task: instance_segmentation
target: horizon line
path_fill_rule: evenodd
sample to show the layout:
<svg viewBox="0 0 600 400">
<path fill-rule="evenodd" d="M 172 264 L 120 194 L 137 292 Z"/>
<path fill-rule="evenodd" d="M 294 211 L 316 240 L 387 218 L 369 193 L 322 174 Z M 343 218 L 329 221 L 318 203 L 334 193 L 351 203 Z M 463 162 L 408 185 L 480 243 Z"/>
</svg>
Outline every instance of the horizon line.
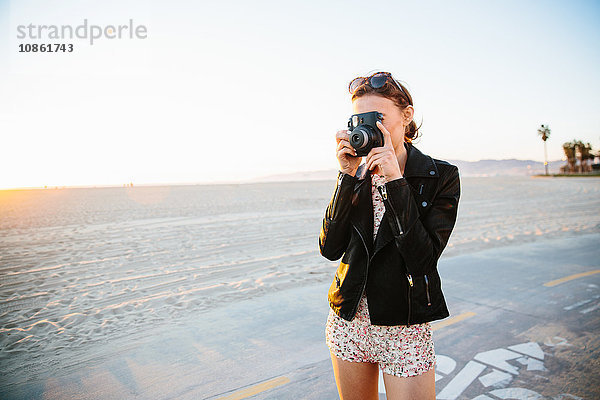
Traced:
<svg viewBox="0 0 600 400">
<path fill-rule="evenodd" d="M 194 181 L 174 182 L 152 182 L 136 183 L 135 186 L 131 180 L 129 183 L 88 184 L 76 185 L 54 185 L 32 186 L 8 187 L 0 187 L 0 191 L 21 190 L 36 190 L 59 189 L 82 188 L 129 188 L 137 186 L 181 186 L 204 185 L 249 184 L 262 183 L 271 183 L 294 182 L 303 181 L 298 179 L 286 181 L 285 180 L 277 181 L 271 181 L 273 177 L 306 173 L 316 173 L 336 170 L 334 168 L 321 170 L 304 170 L 277 174 L 261 175 L 256 177 L 239 180 Z M 504 159 L 482 159 L 475 161 L 469 161 L 456 159 L 445 159 L 453 162 L 457 161 L 470 163 L 474 163 L 484 161 L 522 161 L 540 163 L 543 165 L 543 161 L 527 160 L 510 158 Z M 556 162 L 564 162 L 567 160 L 558 159 L 549 161 L 548 164 Z M 307 181 L 326 180 L 328 179 L 310 179 Z M 488 177 L 487 173 L 479 177 Z M 491 175 L 491 177 L 499 175 Z"/>
</svg>

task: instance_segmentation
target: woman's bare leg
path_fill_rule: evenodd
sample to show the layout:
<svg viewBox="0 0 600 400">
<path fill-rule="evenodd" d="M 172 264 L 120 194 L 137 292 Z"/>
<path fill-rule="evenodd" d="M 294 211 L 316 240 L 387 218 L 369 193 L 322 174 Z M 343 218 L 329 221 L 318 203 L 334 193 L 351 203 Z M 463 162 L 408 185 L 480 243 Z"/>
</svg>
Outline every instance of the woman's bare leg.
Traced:
<svg viewBox="0 0 600 400">
<path fill-rule="evenodd" d="M 432 369 L 420 375 L 409 377 L 399 377 L 383 373 L 383 377 L 386 390 L 386 395 L 388 400 L 396 400 L 400 399 L 405 400 L 435 400 L 435 368 Z"/>
<path fill-rule="evenodd" d="M 377 363 L 353 362 L 343 360 L 331 354 L 334 373 L 339 395 L 341 400 L 375 400 L 379 399 L 378 390 L 379 372 Z"/>
</svg>

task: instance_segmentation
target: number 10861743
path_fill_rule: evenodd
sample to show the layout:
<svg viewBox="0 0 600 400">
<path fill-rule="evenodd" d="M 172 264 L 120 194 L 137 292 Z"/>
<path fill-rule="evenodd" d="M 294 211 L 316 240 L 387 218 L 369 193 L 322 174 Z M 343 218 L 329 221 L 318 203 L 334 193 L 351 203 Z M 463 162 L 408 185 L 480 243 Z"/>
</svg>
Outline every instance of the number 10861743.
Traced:
<svg viewBox="0 0 600 400">
<path fill-rule="evenodd" d="M 46 44 L 31 43 L 19 44 L 19 53 L 34 53 L 38 52 L 47 53 L 56 53 L 60 52 L 64 53 L 69 52 L 73 52 L 74 47 L 72 43 L 67 44 L 53 43 Z"/>
</svg>

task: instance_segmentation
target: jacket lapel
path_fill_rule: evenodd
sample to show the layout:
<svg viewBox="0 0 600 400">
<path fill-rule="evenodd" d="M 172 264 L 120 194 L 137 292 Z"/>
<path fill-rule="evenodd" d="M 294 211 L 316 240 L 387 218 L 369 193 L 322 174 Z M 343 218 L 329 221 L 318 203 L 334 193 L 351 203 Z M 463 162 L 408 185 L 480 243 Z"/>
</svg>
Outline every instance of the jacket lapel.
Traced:
<svg viewBox="0 0 600 400">
<path fill-rule="evenodd" d="M 373 229 L 374 219 L 371 192 L 371 173 L 364 163 L 359 166 L 356 175 L 359 179 L 355 186 L 353 203 L 359 212 L 353 213 L 352 221 L 365 240 L 371 257 L 393 240 L 393 233 L 390 226 L 391 211 L 386 209 L 382 218 L 374 243 L 373 242 Z M 439 178 L 439 173 L 436 164 L 430 156 L 424 154 L 409 142 L 405 142 L 404 145 L 407 151 L 407 160 L 403 176 L 405 177 L 412 189 L 420 198 L 418 198 L 430 204 L 436 182 L 420 178 Z M 425 185 L 430 186 L 425 189 Z"/>
<path fill-rule="evenodd" d="M 370 173 L 367 169 L 365 164 L 361 164 L 358 169 L 356 175 L 359 179 L 355 185 L 352 202 L 355 212 L 351 213 L 351 222 L 360 233 L 364 240 L 368 250 L 369 254 L 373 254 L 373 231 L 374 217 L 371 194 L 371 177 Z"/>
<path fill-rule="evenodd" d="M 389 242 L 393 240 L 393 233 L 391 229 L 389 219 L 391 214 L 386 210 L 383 215 L 378 230 L 374 245 L 374 249 L 373 254 L 375 254 L 389 243 Z"/>
<path fill-rule="evenodd" d="M 437 166 L 431 157 L 423 153 L 409 142 L 404 143 L 408 153 L 407 162 L 405 166 L 405 170 L 403 175 L 410 183 L 410 178 L 418 177 L 435 178 L 439 177 Z"/>
</svg>

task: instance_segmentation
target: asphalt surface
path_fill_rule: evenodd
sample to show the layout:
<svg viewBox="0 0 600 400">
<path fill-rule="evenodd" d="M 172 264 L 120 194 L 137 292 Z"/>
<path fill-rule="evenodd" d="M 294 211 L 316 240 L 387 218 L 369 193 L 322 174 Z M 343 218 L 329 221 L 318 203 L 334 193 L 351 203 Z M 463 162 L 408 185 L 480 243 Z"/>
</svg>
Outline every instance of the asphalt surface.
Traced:
<svg viewBox="0 0 600 400">
<path fill-rule="evenodd" d="M 438 399 L 600 399 L 600 234 L 589 234 L 501 247 L 442 259 L 439 264 L 442 286 L 451 316 L 434 324 L 434 341 L 438 364 L 436 368 L 436 391 Z M 138 334 L 124 344 L 111 342 L 97 348 L 86 363 L 74 366 L 71 372 L 36 382 L 29 381 L 0 396 L 5 399 L 59 398 L 68 399 L 338 399 L 328 348 L 325 343 L 325 325 L 329 308 L 327 301 L 328 282 L 266 294 L 199 314 L 190 313 L 190 319 L 177 325 L 161 326 Z M 385 388 L 380 384 L 380 398 L 385 398 Z"/>
<path fill-rule="evenodd" d="M 600 399 L 600 235 L 594 234 L 500 248 L 440 260 L 439 270 L 451 317 L 434 324 L 434 339 L 438 364 L 436 368 L 436 393 L 438 399 Z M 208 398 L 289 399 L 338 399 L 330 358 L 326 358 L 274 376 L 265 376 L 265 380 Z M 380 398 L 385 399 L 385 388 L 380 384 Z M 301 353 L 302 348 L 289 349 Z"/>
</svg>

